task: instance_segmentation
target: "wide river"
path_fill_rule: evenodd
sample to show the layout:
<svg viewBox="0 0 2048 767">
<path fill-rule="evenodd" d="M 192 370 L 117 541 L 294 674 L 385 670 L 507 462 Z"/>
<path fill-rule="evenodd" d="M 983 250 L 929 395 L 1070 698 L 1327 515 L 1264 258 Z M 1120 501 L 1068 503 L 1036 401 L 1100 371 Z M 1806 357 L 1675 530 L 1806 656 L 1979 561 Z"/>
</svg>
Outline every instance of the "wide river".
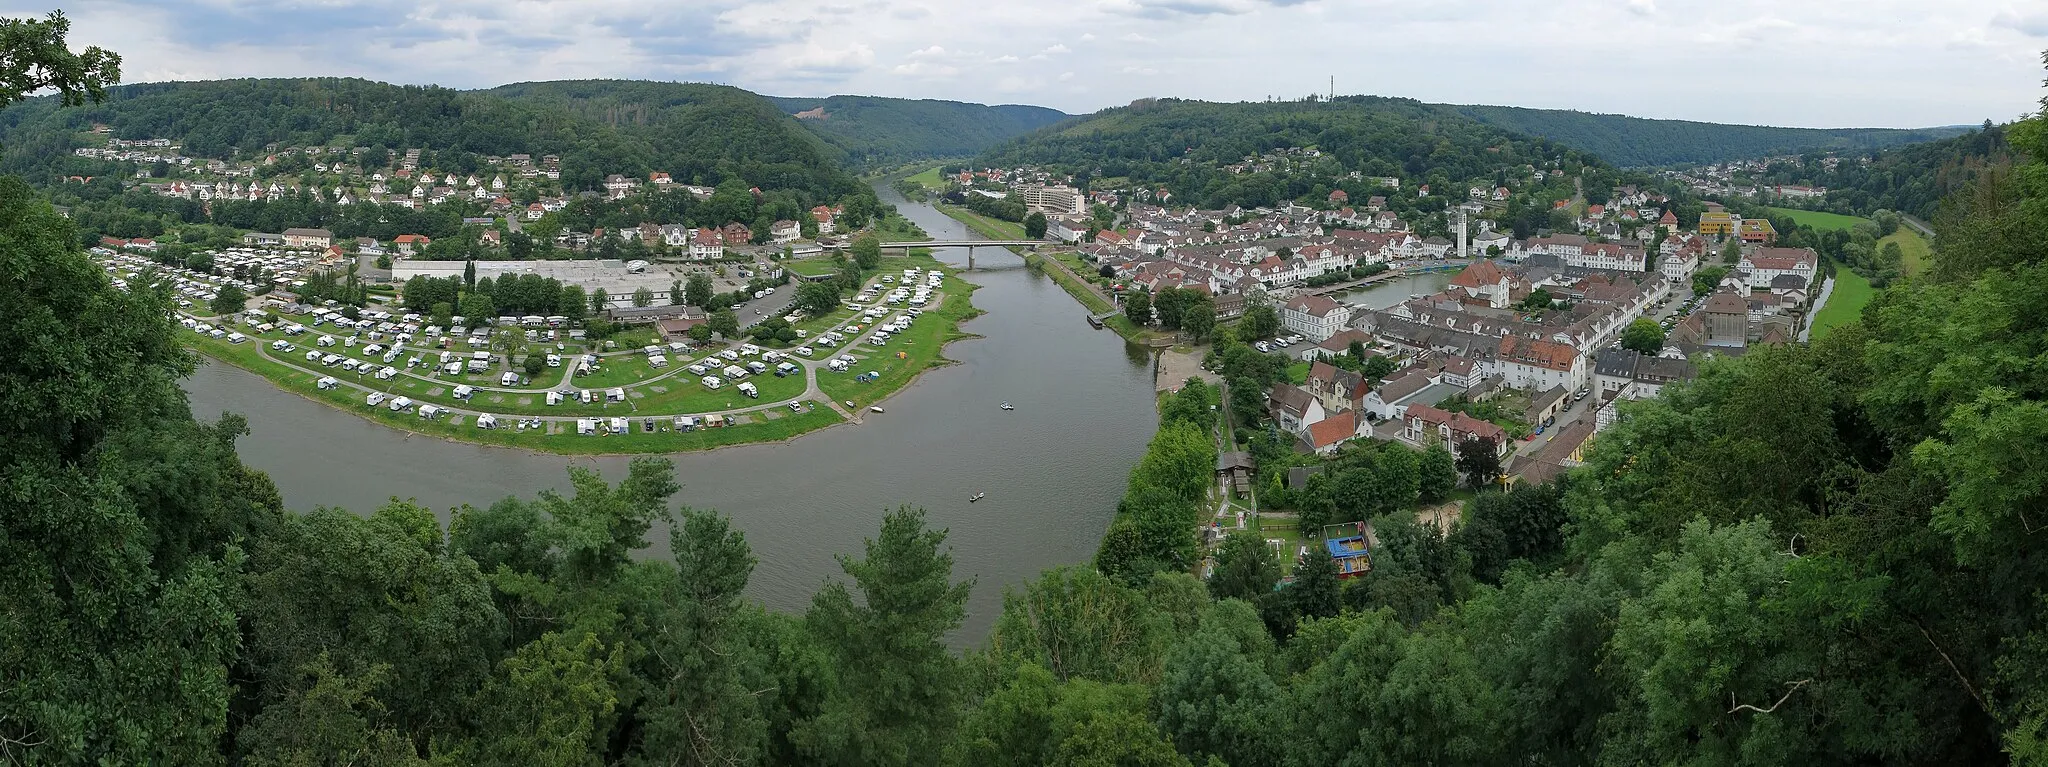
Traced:
<svg viewBox="0 0 2048 767">
<path fill-rule="evenodd" d="M 1156 428 L 1151 356 L 1108 331 L 1092 330 L 1083 309 L 1055 283 L 1003 250 L 985 249 L 976 253 L 974 304 L 988 313 L 963 326 L 982 337 L 949 344 L 945 356 L 961 363 L 928 372 L 860 424 L 833 427 L 786 443 L 672 455 L 683 488 L 678 503 L 724 512 L 744 531 L 758 559 L 749 592 L 775 610 L 800 611 L 827 578 L 843 577 L 834 555 L 858 554 L 886 511 L 905 504 L 924 507 L 931 525 L 949 529 L 956 578 L 975 580 L 966 624 L 955 643 L 979 643 L 1000 610 L 1002 590 L 1052 566 L 1087 562 L 1111 519 L 1128 475 Z M 482 506 L 510 494 L 529 498 L 543 489 L 567 490 L 566 466 L 591 464 L 613 479 L 623 476 L 629 458 L 574 458 L 410 436 L 274 388 L 263 378 L 211 361 L 185 383 L 196 415 L 207 419 L 229 410 L 247 416 L 253 433 L 239 444 L 245 462 L 269 474 L 292 509 L 337 506 L 365 514 L 392 497 L 415 499 L 443 514 L 464 503 Z M 935 239 L 973 238 L 964 226 L 926 205 L 909 203 L 883 185 L 877 191 Z M 665 530 L 655 530 L 650 556 L 669 556 Z M 938 259 L 964 268 L 966 251 L 940 250 Z M 970 505 L 967 499 L 980 491 L 988 497 Z"/>
</svg>

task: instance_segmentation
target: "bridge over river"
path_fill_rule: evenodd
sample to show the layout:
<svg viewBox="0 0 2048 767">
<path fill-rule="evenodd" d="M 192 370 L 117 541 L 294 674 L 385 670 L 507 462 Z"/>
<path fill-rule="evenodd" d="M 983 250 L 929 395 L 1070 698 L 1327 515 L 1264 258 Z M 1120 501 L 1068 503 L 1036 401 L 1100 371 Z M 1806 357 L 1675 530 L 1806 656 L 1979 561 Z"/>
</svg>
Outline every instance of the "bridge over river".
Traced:
<svg viewBox="0 0 2048 767">
<path fill-rule="evenodd" d="M 894 242 L 879 243 L 882 250 L 907 250 L 913 248 L 965 248 L 968 256 L 968 269 L 974 269 L 974 250 L 979 247 L 1022 248 L 1036 249 L 1040 247 L 1055 244 L 1039 240 L 930 240 L 926 241 Z M 849 243 L 843 243 L 827 246 L 828 249 L 841 250 L 849 247 Z"/>
</svg>

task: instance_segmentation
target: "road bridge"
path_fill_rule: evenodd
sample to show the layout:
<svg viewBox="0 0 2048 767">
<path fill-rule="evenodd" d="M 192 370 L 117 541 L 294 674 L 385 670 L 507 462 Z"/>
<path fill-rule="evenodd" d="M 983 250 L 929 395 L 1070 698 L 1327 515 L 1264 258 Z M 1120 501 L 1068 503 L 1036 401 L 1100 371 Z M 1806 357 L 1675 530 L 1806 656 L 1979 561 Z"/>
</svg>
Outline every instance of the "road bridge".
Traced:
<svg viewBox="0 0 2048 767">
<path fill-rule="evenodd" d="M 930 240 L 926 241 L 892 242 L 879 243 L 882 250 L 907 250 L 913 248 L 965 248 L 968 252 L 968 269 L 974 269 L 974 252 L 976 248 L 985 247 L 1018 248 L 1018 247 L 1035 249 L 1052 243 L 1036 240 Z M 844 242 L 827 247 L 836 250 L 848 248 L 850 243 Z"/>
</svg>

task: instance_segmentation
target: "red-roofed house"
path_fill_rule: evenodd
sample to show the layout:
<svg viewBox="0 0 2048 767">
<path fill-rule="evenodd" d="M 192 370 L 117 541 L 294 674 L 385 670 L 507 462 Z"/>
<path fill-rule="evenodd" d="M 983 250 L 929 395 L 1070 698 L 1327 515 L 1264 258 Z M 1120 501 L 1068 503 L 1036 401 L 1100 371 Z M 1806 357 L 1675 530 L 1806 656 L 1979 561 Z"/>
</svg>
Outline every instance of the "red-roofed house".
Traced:
<svg viewBox="0 0 2048 767">
<path fill-rule="evenodd" d="M 1571 391 L 1580 388 L 1585 384 L 1585 371 L 1582 359 L 1577 350 L 1566 344 L 1508 336 L 1500 340 L 1496 353 L 1485 365 L 1484 374 L 1502 376 L 1505 386 L 1541 392 L 1560 385 Z"/>
<path fill-rule="evenodd" d="M 424 235 L 410 234 L 402 234 L 393 239 L 394 249 L 401 254 L 410 255 L 425 248 L 432 241 Z"/>
<path fill-rule="evenodd" d="M 1512 303 L 1512 281 L 1506 272 L 1490 260 L 1481 260 L 1473 263 L 1453 278 L 1450 284 L 1455 288 L 1461 288 L 1470 300 L 1495 308 L 1503 308 Z"/>
<path fill-rule="evenodd" d="M 1348 193 L 1341 189 L 1337 189 L 1329 193 L 1328 198 L 1331 203 L 1341 205 L 1348 203 Z"/>
<path fill-rule="evenodd" d="M 1345 411 L 1330 416 L 1309 426 L 1304 438 L 1311 450 L 1317 454 L 1327 456 L 1335 453 L 1339 446 L 1345 442 L 1360 436 L 1360 422 L 1356 411 Z"/>
<path fill-rule="evenodd" d="M 1471 439 L 1479 439 L 1493 444 L 1497 456 L 1506 454 L 1510 442 L 1506 431 L 1498 426 L 1463 413 L 1452 413 L 1428 405 L 1415 405 L 1408 408 L 1403 416 L 1405 425 L 1398 435 L 1405 441 L 1424 447 L 1439 443 L 1454 451 L 1458 446 Z"/>
<path fill-rule="evenodd" d="M 811 209 L 811 214 L 817 226 L 818 235 L 830 235 L 836 232 L 835 220 L 836 214 L 832 207 L 820 205 Z"/>
</svg>

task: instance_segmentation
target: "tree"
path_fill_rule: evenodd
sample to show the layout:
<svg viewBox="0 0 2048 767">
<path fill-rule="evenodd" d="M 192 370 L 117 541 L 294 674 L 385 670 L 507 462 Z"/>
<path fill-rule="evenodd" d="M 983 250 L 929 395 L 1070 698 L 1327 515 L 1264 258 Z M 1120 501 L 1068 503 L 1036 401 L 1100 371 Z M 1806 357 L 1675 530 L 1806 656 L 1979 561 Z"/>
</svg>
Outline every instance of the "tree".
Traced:
<svg viewBox="0 0 2048 767">
<path fill-rule="evenodd" d="M 651 290 L 645 286 L 640 286 L 632 294 L 631 300 L 634 307 L 647 307 L 652 305 L 653 301 L 653 294 Z"/>
<path fill-rule="evenodd" d="M 1476 490 L 1482 490 L 1494 484 L 1499 477 L 1501 466 L 1500 459 L 1494 445 L 1491 441 L 1478 438 L 1469 438 L 1457 446 L 1456 464 L 1459 472 L 1464 475 L 1468 484 Z"/>
<path fill-rule="evenodd" d="M 599 316 L 604 314 L 610 303 L 610 299 L 607 292 L 604 288 L 595 288 L 589 294 L 589 314 Z"/>
<path fill-rule="evenodd" d="M 1272 591 L 1274 584 L 1280 579 L 1280 570 L 1270 546 L 1256 534 L 1245 533 L 1228 536 L 1217 552 L 1215 573 L 1209 579 L 1209 590 L 1216 599 L 1235 599 L 1254 600 Z"/>
<path fill-rule="evenodd" d="M 488 319 L 496 317 L 495 302 L 490 294 L 479 292 L 472 292 L 464 295 L 461 299 L 459 308 L 461 315 L 468 319 L 472 326 L 479 325 Z"/>
<path fill-rule="evenodd" d="M 711 313 L 706 323 L 713 333 L 728 339 L 735 338 L 739 335 L 740 328 L 736 314 L 730 308 L 716 310 Z"/>
<path fill-rule="evenodd" d="M 1696 270 L 1692 277 L 1692 290 L 1694 294 L 1703 296 L 1715 292 L 1718 288 L 1721 280 L 1725 278 L 1729 270 L 1725 267 L 1716 266 L 1714 267 L 1702 267 Z"/>
<path fill-rule="evenodd" d="M 1647 318 L 1639 318 L 1624 329 L 1620 337 L 1620 343 L 1623 348 L 1654 356 L 1664 348 L 1665 332 L 1657 322 Z"/>
<path fill-rule="evenodd" d="M 472 259 L 465 260 L 463 276 L 463 285 L 465 290 L 474 289 L 477 282 L 475 261 Z"/>
<path fill-rule="evenodd" d="M 1247 343 L 1270 338 L 1277 334 L 1280 328 L 1280 324 L 1277 313 L 1269 303 L 1260 302 L 1248 305 L 1241 319 L 1237 331 L 1240 340 Z"/>
<path fill-rule="evenodd" d="M 43 19 L 23 18 L 0 19 L 0 69 L 0 109 L 47 89 L 57 89 L 61 105 L 68 107 L 101 102 L 106 96 L 105 88 L 120 81 L 120 56 L 94 45 L 74 54 L 66 44 L 70 23 L 62 11 L 53 11 Z"/>
<path fill-rule="evenodd" d="M 661 633 L 650 643 L 661 668 L 650 703 L 641 714 L 646 752 L 694 764 L 750 763 L 766 739 L 767 724 L 746 680 L 748 613 L 742 595 L 756 561 L 743 534 L 719 514 L 685 508 L 670 535 L 670 546 L 675 555 L 674 599 L 665 606 Z"/>
<path fill-rule="evenodd" d="M 1133 289 L 1124 292 L 1121 297 L 1124 315 L 1134 324 L 1142 327 L 1150 324 L 1152 319 L 1152 310 L 1150 298 L 1146 293 L 1140 290 Z"/>
<path fill-rule="evenodd" d="M 683 305 L 685 302 L 685 294 L 683 282 L 680 280 L 673 280 L 668 295 L 670 305 Z"/>
<path fill-rule="evenodd" d="M 1740 240 L 1731 237 L 1723 246 L 1721 252 L 1723 262 L 1729 264 L 1735 264 L 1740 260 L 1742 252 L 1742 244 Z"/>
<path fill-rule="evenodd" d="M 220 287 L 213 300 L 209 302 L 209 308 L 217 316 L 226 317 L 241 312 L 246 306 L 248 296 L 238 284 L 228 283 Z"/>
<path fill-rule="evenodd" d="M 1376 355 L 1365 360 L 1362 366 L 1362 376 L 1375 381 L 1383 380 L 1398 369 L 1394 361 L 1386 357 Z"/>
<path fill-rule="evenodd" d="M 815 283 L 807 282 L 797 287 L 794 304 L 814 316 L 822 316 L 837 308 L 840 302 L 840 291 L 832 283 Z"/>
<path fill-rule="evenodd" d="M 1022 224 L 1025 239 L 1035 240 L 1044 238 L 1047 230 L 1047 220 L 1043 212 L 1033 211 L 1024 217 Z"/>
<path fill-rule="evenodd" d="M 388 254 L 379 254 L 374 261 L 376 267 L 380 269 L 388 269 L 392 268 L 392 260 Z"/>
<path fill-rule="evenodd" d="M 1459 471 L 1451 452 L 1441 445 L 1431 445 L 1422 455 L 1419 465 L 1419 478 L 1418 497 L 1421 502 L 1428 504 L 1441 503 L 1456 487 L 1459 480 Z"/>
<path fill-rule="evenodd" d="M 560 294 L 553 305 L 556 312 L 574 322 L 580 321 L 585 315 L 585 310 L 591 303 L 587 298 L 583 289 L 580 285 L 566 284 L 561 287 Z"/>
<path fill-rule="evenodd" d="M 1206 293 L 1197 292 L 1182 306 L 1180 313 L 1180 329 L 1189 334 L 1192 340 L 1198 343 L 1208 338 L 1215 328 L 1216 322 L 1214 300 Z"/>
<path fill-rule="evenodd" d="M 537 379 L 546 369 L 545 359 L 541 354 L 530 353 L 524 358 L 523 369 L 529 379 Z"/>
<path fill-rule="evenodd" d="M 23 181 L 0 176 L 0 274 L 0 305 L 8 308 L 0 339 L 15 359 L 45 362 L 16 365 L 0 379 L 0 398 L 11 405 L 0 417 L 0 471 L 9 487 L 45 489 L 14 494 L 0 522 L 0 614 L 0 676 L 8 693 L 0 696 L 0 755 L 27 763 L 214 763 L 227 726 L 230 674 L 241 639 L 234 603 L 240 597 L 240 532 L 283 519 L 282 503 L 269 483 L 228 457 L 247 426 L 238 416 L 205 426 L 194 421 L 176 383 L 194 368 L 174 331 L 172 294 L 165 288 L 116 289 L 79 248 L 74 228 Z M 9 20 L 0 59 L 9 68 L 31 29 Z"/>
<path fill-rule="evenodd" d="M 713 284 L 710 276 L 701 272 L 694 272 L 687 279 L 685 290 L 688 305 L 704 307 L 709 304 L 713 291 Z"/>
<path fill-rule="evenodd" d="M 828 583 L 814 598 L 804 621 L 833 659 L 840 680 L 822 700 L 819 715 L 797 723 L 790 738 L 814 759 L 865 764 L 903 765 L 921 762 L 920 749 L 942 741 L 939 735 L 950 731 L 960 684 L 957 671 L 943 639 L 961 623 L 971 582 L 952 583 L 952 556 L 943 549 L 946 532 L 926 530 L 924 511 L 903 506 L 885 517 L 879 537 L 866 540 L 864 558 L 839 557 L 860 598 L 843 582 Z"/>
<path fill-rule="evenodd" d="M 879 267 L 881 259 L 880 241 L 874 234 L 863 234 L 855 240 L 850 249 L 856 264 L 864 271 L 871 271 Z"/>
<path fill-rule="evenodd" d="M 1341 610 L 1341 584 L 1334 559 L 1324 547 L 1310 544 L 1306 555 L 1300 558 L 1293 571 L 1294 580 L 1285 592 L 1295 614 L 1303 618 L 1328 618 L 1336 616 Z"/>
</svg>

